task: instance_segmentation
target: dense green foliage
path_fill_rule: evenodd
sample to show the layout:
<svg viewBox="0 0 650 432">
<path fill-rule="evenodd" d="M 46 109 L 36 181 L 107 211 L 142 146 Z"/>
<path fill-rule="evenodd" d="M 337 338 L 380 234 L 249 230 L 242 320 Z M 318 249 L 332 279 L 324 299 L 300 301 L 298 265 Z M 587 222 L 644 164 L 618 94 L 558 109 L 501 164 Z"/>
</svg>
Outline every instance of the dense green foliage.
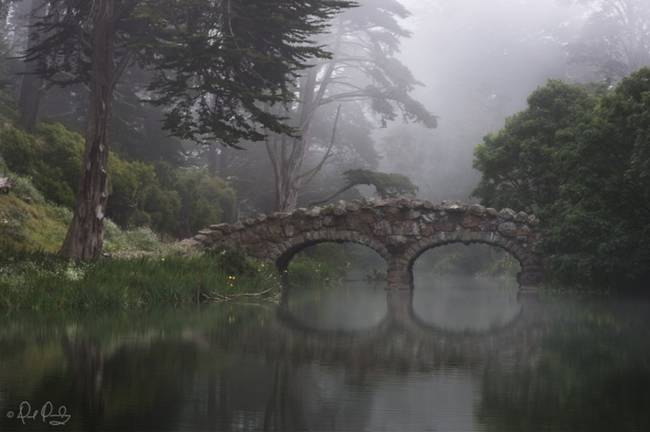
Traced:
<svg viewBox="0 0 650 432">
<path fill-rule="evenodd" d="M 35 188 L 29 178 L 11 174 L 14 186 L 10 194 L 0 195 L 0 248 L 6 255 L 13 251 L 20 253 L 34 253 L 39 252 L 56 253 L 60 248 L 72 216 L 72 211 L 68 207 L 59 206 L 45 200 L 43 194 Z M 140 227 L 128 230 L 124 230 L 108 219 L 104 236 L 105 242 L 105 249 L 107 253 L 123 256 L 150 254 L 159 254 L 173 248 L 172 244 L 161 242 L 160 236 L 147 227 Z M 0 158 L 0 173 L 7 172 Z"/>
<path fill-rule="evenodd" d="M 206 226 L 233 217 L 234 193 L 221 179 L 208 175 L 205 170 L 196 170 L 174 168 L 166 164 L 154 164 L 126 160 L 113 153 L 109 165 L 109 180 L 110 195 L 107 213 L 110 218 L 123 228 L 148 226 L 161 233 L 175 237 L 188 236 Z M 33 135 L 11 126 L 4 127 L 0 132 L 0 153 L 7 167 L 20 176 L 30 177 L 35 188 L 40 191 L 46 201 L 68 208 L 73 207 L 80 170 L 84 138 L 58 124 L 41 124 Z"/>
<path fill-rule="evenodd" d="M 642 69 L 624 80 L 613 89 L 589 89 L 553 81 L 530 96 L 528 109 L 509 119 L 505 128 L 496 134 L 488 136 L 476 151 L 475 167 L 484 175 L 475 193 L 487 205 L 533 211 L 542 219 L 544 235 L 543 251 L 549 258 L 549 265 L 555 276 L 564 281 L 610 285 L 643 283 L 650 278 L 650 69 Z"/>
<path fill-rule="evenodd" d="M 32 135 L 14 127 L 3 128 L 0 132 L 0 153 L 11 170 L 20 175 L 31 177 L 34 185 L 50 202 L 68 207 L 73 205 L 77 179 L 79 178 L 83 148 L 83 142 L 80 136 L 67 130 L 59 125 L 43 125 L 39 128 L 38 135 Z"/>
<path fill-rule="evenodd" d="M 233 253 L 211 254 L 190 257 L 166 256 L 136 259 L 101 260 L 95 263 L 77 264 L 53 255 L 33 254 L 18 254 L 14 252 L 0 256 L 0 311 L 27 310 L 46 312 L 56 311 L 111 310 L 143 309 L 158 306 L 181 306 L 226 299 L 231 295 L 244 293 L 277 292 L 278 285 L 274 269 Z"/>
</svg>

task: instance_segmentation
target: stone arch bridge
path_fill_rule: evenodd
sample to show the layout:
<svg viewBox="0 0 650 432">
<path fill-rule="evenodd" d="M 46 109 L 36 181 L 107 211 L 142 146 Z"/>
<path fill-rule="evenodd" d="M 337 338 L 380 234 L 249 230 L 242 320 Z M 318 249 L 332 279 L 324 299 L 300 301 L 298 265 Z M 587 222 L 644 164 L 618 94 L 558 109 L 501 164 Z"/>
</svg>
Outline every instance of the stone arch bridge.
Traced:
<svg viewBox="0 0 650 432">
<path fill-rule="evenodd" d="M 305 247 L 324 242 L 350 242 L 364 245 L 372 249 L 385 259 L 388 265 L 388 282 L 391 289 L 400 289 L 412 286 L 412 268 L 415 261 L 421 254 L 432 248 L 453 243 L 482 243 L 505 249 L 521 263 L 521 272 L 518 276 L 519 283 L 524 287 L 531 287 L 541 283 L 543 276 L 542 260 L 536 251 L 540 238 L 537 229 L 538 221 L 535 216 L 507 209 L 499 211 L 475 204 L 469 205 L 452 202 L 443 202 L 439 206 L 427 201 L 403 198 L 384 200 L 366 200 L 345 202 L 307 209 L 298 209 L 290 213 L 275 213 L 271 215 L 262 215 L 235 223 L 214 225 L 201 231 L 193 238 L 183 241 L 187 246 L 208 249 L 238 249 L 253 257 L 274 263 L 281 272 L 286 271 L 293 256 Z"/>
</svg>

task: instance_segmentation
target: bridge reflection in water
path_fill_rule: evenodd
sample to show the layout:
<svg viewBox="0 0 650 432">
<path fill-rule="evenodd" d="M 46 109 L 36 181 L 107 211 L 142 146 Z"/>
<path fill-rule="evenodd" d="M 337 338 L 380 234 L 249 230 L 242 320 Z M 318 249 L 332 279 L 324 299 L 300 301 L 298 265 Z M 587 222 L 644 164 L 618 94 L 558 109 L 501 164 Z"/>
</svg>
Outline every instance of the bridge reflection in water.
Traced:
<svg viewBox="0 0 650 432">
<path fill-rule="evenodd" d="M 65 405 L 73 417 L 67 430 L 303 431 L 418 430 L 515 432 L 549 430 L 592 432 L 649 430 L 648 403 L 650 372 L 647 347 L 650 304 L 639 302 L 616 302 L 611 298 L 590 302 L 545 298 L 516 297 L 516 291 L 485 280 L 470 279 L 465 288 L 460 282 L 437 279 L 426 287 L 416 281 L 416 289 L 386 292 L 384 287 L 346 285 L 340 289 L 312 290 L 308 287 L 292 290 L 283 306 L 222 304 L 206 308 L 122 317 L 90 317 L 86 320 L 48 322 L 27 320 L 0 327 L 0 413 L 29 400 L 38 405 L 47 399 Z M 38 430 L 1 415 L 0 431 Z M 487 290 L 495 292 L 496 301 L 471 300 Z M 475 317 L 482 317 L 477 326 L 470 326 Z"/>
<path fill-rule="evenodd" d="M 442 430 L 474 430 L 472 395 L 444 394 L 448 392 L 471 392 L 476 390 L 475 374 L 488 365 L 528 364 L 536 359 L 545 333 L 544 316 L 536 296 L 499 288 L 497 295 L 515 295 L 502 313 L 506 320 L 494 320 L 480 328 L 468 329 L 459 325 L 460 330 L 434 324 L 437 320 L 413 307 L 416 293 L 429 289 L 435 291 L 437 287 L 419 287 L 415 290 L 374 288 L 367 304 L 359 303 L 349 306 L 341 293 L 333 292 L 334 302 L 322 297 L 317 301 L 332 309 L 349 307 L 348 311 L 338 311 L 333 316 L 319 315 L 301 299 L 301 289 L 288 291 L 258 340 L 245 338 L 243 349 L 249 351 L 262 350 L 265 358 L 274 359 L 274 382 L 264 428 L 268 430 L 317 429 L 327 425 L 331 430 L 348 429 L 351 423 L 366 431 L 392 423 L 394 430 L 423 430 L 435 423 Z M 376 380 L 382 381 L 378 388 L 370 390 L 374 396 L 368 401 L 353 395 L 353 405 L 369 404 L 364 414 L 369 417 L 362 419 L 344 409 L 352 389 L 347 385 L 339 389 L 340 394 L 326 396 L 337 407 L 328 414 L 327 406 L 314 409 L 304 400 L 298 403 L 301 412 L 312 412 L 316 415 L 303 416 L 279 402 L 288 402 L 287 389 L 307 378 L 335 382 L 339 387 L 348 380 L 361 383 Z M 385 305 L 383 318 L 378 319 L 378 304 L 382 296 Z M 356 311 L 357 317 L 353 326 L 345 325 Z M 311 393 L 300 390 L 309 401 L 315 399 Z M 451 415 L 451 411 L 465 412 L 460 416 Z M 336 375 L 335 371 L 344 371 L 345 378 Z M 346 287 L 352 292 L 355 287 Z"/>
<path fill-rule="evenodd" d="M 416 370 L 448 366 L 469 366 L 480 362 L 495 354 L 504 357 L 512 355 L 514 349 L 525 349 L 528 344 L 534 344 L 535 335 L 541 334 L 538 327 L 540 317 L 538 296 L 519 291 L 516 295 L 515 305 L 509 305 L 509 311 L 503 311 L 508 320 L 498 320 L 483 328 L 474 329 L 464 328 L 457 330 L 444 326 L 439 326 L 420 316 L 414 307 L 415 290 L 405 288 L 401 290 L 390 289 L 385 291 L 385 316 L 378 322 L 369 327 L 353 328 L 338 327 L 334 329 L 304 320 L 292 311 L 291 298 L 295 291 L 286 290 L 281 305 L 277 308 L 274 320 L 267 329 L 272 335 L 263 336 L 275 342 L 288 358 L 310 361 L 314 360 L 345 363 L 353 360 L 365 363 L 356 365 L 364 368 L 397 366 Z"/>
</svg>

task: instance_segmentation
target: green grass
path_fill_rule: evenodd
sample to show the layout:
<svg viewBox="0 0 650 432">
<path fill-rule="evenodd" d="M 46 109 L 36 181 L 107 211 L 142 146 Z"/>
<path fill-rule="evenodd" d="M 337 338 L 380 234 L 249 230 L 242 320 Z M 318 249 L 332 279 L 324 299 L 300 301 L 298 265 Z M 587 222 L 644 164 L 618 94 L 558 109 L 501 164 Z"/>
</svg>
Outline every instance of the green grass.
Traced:
<svg viewBox="0 0 650 432">
<path fill-rule="evenodd" d="M 139 310 L 162 306 L 182 307 L 201 303 L 231 299 L 242 293 L 279 292 L 279 286 L 274 269 L 267 265 L 250 260 L 233 253 L 196 255 L 191 257 L 175 256 L 150 257 L 135 259 L 107 259 L 89 264 L 76 264 L 48 254 L 34 254 L 5 257 L 0 264 L 0 311 L 6 312 L 19 311 L 50 312 L 55 311 L 94 311 Z"/>
<path fill-rule="evenodd" d="M 106 221 L 104 250 L 110 257 L 88 264 L 70 262 L 55 255 L 63 241 L 72 215 L 70 210 L 47 202 L 28 178 L 13 175 L 4 168 L 3 172 L 9 174 L 14 181 L 15 187 L 8 195 L 0 195 L 0 312 L 29 311 L 44 313 L 59 311 L 94 311 L 137 310 L 161 306 L 179 307 L 213 301 L 223 301 L 237 297 L 240 293 L 278 292 L 279 286 L 274 269 L 235 253 L 211 254 L 184 256 L 176 250 L 174 244 L 162 242 L 157 234 L 148 228 L 121 229 L 111 221 Z"/>
</svg>

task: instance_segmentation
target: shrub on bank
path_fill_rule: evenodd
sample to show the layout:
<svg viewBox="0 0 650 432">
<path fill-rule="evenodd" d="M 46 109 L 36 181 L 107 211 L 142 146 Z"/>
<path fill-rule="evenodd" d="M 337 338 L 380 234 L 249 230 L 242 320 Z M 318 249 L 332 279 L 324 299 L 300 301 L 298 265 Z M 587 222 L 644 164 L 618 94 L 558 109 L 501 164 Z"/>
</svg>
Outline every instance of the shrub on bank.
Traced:
<svg viewBox="0 0 650 432">
<path fill-rule="evenodd" d="M 160 233 L 177 238 L 186 237 L 207 226 L 225 220 L 232 220 L 235 202 L 235 192 L 223 181 L 208 174 L 206 170 L 177 168 L 164 164 L 154 164 L 127 160 L 112 151 L 109 160 L 109 185 L 110 193 L 106 215 L 123 229 L 146 226 Z M 79 180 L 84 146 L 83 137 L 60 124 L 42 123 L 33 135 L 11 125 L 0 126 L 0 175 L 5 171 L 12 171 L 20 180 L 25 179 L 41 194 L 34 199 L 69 208 L 74 206 L 76 189 Z"/>
</svg>

